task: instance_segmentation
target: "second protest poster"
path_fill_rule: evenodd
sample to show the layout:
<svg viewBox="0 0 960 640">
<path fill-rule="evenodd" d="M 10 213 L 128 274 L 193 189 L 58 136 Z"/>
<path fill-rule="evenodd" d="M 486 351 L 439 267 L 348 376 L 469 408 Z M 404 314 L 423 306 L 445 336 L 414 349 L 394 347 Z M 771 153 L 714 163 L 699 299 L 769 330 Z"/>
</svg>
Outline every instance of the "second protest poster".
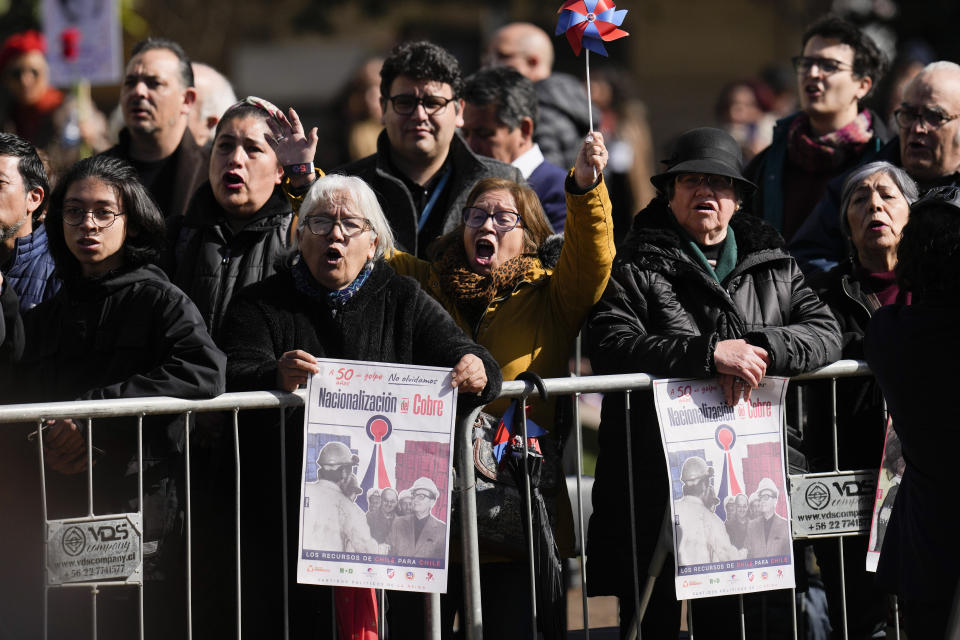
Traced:
<svg viewBox="0 0 960 640">
<path fill-rule="evenodd" d="M 747 401 L 741 400 L 733 407 L 725 402 L 720 384 L 714 379 L 666 379 L 654 381 L 654 394 L 671 487 L 670 510 L 673 525 L 676 595 L 681 600 L 795 587 L 789 505 L 786 489 L 782 439 L 783 407 L 788 379 L 767 376 Z"/>
<path fill-rule="evenodd" d="M 457 401 L 456 389 L 450 387 L 450 369 L 326 359 L 318 361 L 320 371 L 309 379 L 304 431 L 297 581 L 302 583 L 442 593 L 446 591 L 450 529 L 451 461 Z"/>
</svg>

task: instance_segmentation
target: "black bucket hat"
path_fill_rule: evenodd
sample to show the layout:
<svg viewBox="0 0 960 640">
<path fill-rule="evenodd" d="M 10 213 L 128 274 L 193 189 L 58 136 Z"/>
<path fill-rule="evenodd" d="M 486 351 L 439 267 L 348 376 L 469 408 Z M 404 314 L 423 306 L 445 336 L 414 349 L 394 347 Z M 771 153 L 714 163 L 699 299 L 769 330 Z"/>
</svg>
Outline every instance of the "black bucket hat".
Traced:
<svg viewBox="0 0 960 640">
<path fill-rule="evenodd" d="M 750 193 L 757 187 L 742 175 L 742 154 L 739 144 L 728 134 L 720 129 L 709 127 L 703 127 L 686 131 L 677 139 L 671 157 L 663 161 L 667 166 L 667 170 L 651 177 L 651 182 L 659 191 L 664 192 L 666 184 L 677 175 L 688 173 L 700 173 L 720 175 L 732 178 L 738 182 Z"/>
</svg>

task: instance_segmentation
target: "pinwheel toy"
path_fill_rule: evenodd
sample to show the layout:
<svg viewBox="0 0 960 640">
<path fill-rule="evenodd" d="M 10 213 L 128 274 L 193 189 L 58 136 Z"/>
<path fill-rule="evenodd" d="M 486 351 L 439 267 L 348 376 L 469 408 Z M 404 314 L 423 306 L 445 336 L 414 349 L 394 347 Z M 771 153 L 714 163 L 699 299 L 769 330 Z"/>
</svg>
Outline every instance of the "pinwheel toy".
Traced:
<svg viewBox="0 0 960 640">
<path fill-rule="evenodd" d="M 612 0 L 567 0 L 558 11 L 560 17 L 556 28 L 555 35 L 565 34 L 577 57 L 582 49 L 586 49 L 585 59 L 586 65 L 586 82 L 591 131 L 593 127 L 592 114 L 592 101 L 589 68 L 589 52 L 593 51 L 604 56 L 608 55 L 603 42 L 615 40 L 630 35 L 619 28 L 628 10 L 617 10 Z"/>
</svg>

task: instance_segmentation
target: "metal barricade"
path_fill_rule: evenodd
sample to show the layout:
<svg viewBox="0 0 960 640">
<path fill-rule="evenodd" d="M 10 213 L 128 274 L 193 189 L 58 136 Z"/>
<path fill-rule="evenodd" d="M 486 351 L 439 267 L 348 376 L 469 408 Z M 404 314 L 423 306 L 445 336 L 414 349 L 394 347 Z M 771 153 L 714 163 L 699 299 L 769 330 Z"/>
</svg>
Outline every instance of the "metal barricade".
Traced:
<svg viewBox="0 0 960 640">
<path fill-rule="evenodd" d="M 143 417 L 155 415 L 183 415 L 189 423 L 198 413 L 228 411 L 233 415 L 234 477 L 236 485 L 234 530 L 236 547 L 236 614 L 237 636 L 241 637 L 240 580 L 241 558 L 239 412 L 255 409 L 275 409 L 280 415 L 281 460 L 281 478 L 285 478 L 284 408 L 303 405 L 304 391 L 293 394 L 274 392 L 230 393 L 207 401 L 190 401 L 168 398 L 132 399 L 0 406 L 0 429 L 4 423 L 35 423 L 39 431 L 47 419 L 84 419 L 91 437 L 99 419 L 121 416 L 137 416 L 138 460 L 142 460 Z M 461 537 L 464 579 L 464 618 L 460 624 L 466 638 L 478 639 L 483 637 L 483 613 L 481 605 L 478 536 L 476 525 L 476 497 L 474 489 L 473 425 L 480 408 L 458 419 L 455 453 L 457 488 L 462 518 Z M 645 374 L 575 377 L 544 380 L 544 385 L 551 398 L 559 396 L 578 396 L 583 393 L 623 393 L 628 424 L 632 391 L 651 389 L 654 378 Z M 585 550 L 584 495 L 582 488 L 583 440 L 577 415 L 574 441 L 577 451 L 577 495 L 574 518 L 580 541 L 580 577 L 583 593 L 584 636 L 588 639 L 590 629 Z M 143 638 L 143 580 L 136 581 L 83 581 L 56 586 L 44 583 L 44 638 L 46 634 L 46 603 L 49 590 L 61 588 L 90 589 L 94 638 L 96 631 L 96 606 L 100 589 L 115 587 L 119 584 L 134 584 L 139 592 L 139 637 Z M 841 361 L 815 372 L 796 377 L 797 381 L 833 379 L 834 450 L 836 463 L 835 378 L 870 375 L 864 362 Z M 192 516 L 189 495 L 198 488 L 190 486 L 190 432 L 188 427 L 184 453 L 188 499 L 186 506 L 187 529 L 186 608 L 188 623 L 192 618 Z M 633 546 L 632 566 L 636 611 L 642 611 L 650 595 L 640 588 L 648 567 L 640 567 L 637 556 L 636 532 L 631 530 Z M 430 637 L 439 638 L 439 596 L 425 598 L 425 611 Z M 98 517 L 93 510 L 92 469 L 95 438 L 87 437 L 87 486 L 88 512 L 86 520 Z M 532 382 L 504 382 L 501 398 L 523 398 L 534 390 Z M 284 535 L 282 543 L 286 560 L 286 492 L 283 486 Z M 38 437 L 37 450 L 43 484 L 43 447 Z M 139 501 L 142 509 L 142 462 L 138 471 Z M 284 560 L 284 607 L 289 602 L 286 587 L 287 566 Z M 633 470 L 628 488 L 630 503 L 634 504 Z M 44 520 L 48 518 L 45 487 L 42 495 Z M 628 465 L 632 466 L 630 442 L 626 445 Z M 794 608 L 794 637 L 797 637 L 796 612 Z M 45 550 L 43 567 L 46 572 L 47 556 Z M 285 624 L 283 638 L 290 632 Z M 193 637 L 188 625 L 188 637 Z"/>
</svg>

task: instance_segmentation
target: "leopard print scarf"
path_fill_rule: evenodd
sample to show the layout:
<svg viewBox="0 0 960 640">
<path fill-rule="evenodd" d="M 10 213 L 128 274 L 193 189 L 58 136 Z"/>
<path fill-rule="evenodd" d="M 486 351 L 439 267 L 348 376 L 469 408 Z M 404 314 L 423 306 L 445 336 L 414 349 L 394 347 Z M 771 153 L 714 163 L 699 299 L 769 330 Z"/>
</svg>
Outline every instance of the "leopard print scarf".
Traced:
<svg viewBox="0 0 960 640">
<path fill-rule="evenodd" d="M 535 266 L 535 259 L 528 255 L 521 255 L 505 262 L 487 275 L 478 274 L 467 267 L 467 256 L 462 242 L 453 242 L 439 258 L 437 266 L 441 291 L 448 297 L 454 301 L 456 306 L 473 327 L 493 299 L 506 293 L 520 283 L 531 268 Z"/>
</svg>

